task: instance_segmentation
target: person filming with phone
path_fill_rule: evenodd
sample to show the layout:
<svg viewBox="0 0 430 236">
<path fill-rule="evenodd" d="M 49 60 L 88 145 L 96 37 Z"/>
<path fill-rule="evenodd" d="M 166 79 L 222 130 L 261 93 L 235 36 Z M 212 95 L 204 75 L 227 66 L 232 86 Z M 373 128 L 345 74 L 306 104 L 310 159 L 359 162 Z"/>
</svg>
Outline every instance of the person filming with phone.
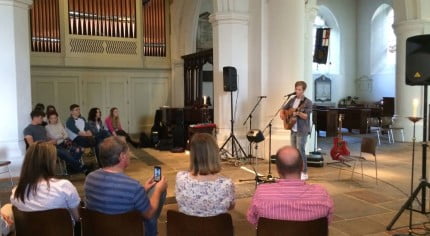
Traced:
<svg viewBox="0 0 430 236">
<path fill-rule="evenodd" d="M 99 146 L 100 150 L 100 160 L 102 168 L 93 172 L 87 176 L 84 187 L 86 199 L 86 207 L 91 210 L 97 211 L 106 214 L 119 214 L 137 210 L 142 212 L 145 234 L 152 236 L 157 235 L 157 220 L 161 212 L 166 197 L 167 183 L 166 178 L 161 175 L 161 168 L 158 182 L 154 181 L 154 177 L 152 177 L 145 182 L 143 186 L 140 182 L 127 176 L 124 172 L 130 163 L 129 148 L 124 140 L 116 136 L 112 136 L 104 140 Z"/>
<path fill-rule="evenodd" d="M 235 205 L 235 192 L 234 185 L 231 179 L 220 175 L 221 168 L 219 150 L 217 143 L 212 135 L 205 133 L 198 133 L 193 135 L 190 145 L 190 166 L 188 171 L 181 171 L 177 173 L 176 180 L 176 198 L 180 212 L 189 215 L 201 217 L 215 216 L 233 209 Z"/>
</svg>

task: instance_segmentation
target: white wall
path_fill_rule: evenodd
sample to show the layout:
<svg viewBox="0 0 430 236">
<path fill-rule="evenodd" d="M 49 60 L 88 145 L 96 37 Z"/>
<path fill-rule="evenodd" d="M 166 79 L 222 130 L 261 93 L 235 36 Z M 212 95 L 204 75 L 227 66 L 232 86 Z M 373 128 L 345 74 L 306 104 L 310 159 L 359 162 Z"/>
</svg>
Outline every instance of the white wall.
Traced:
<svg viewBox="0 0 430 236">
<path fill-rule="evenodd" d="M 346 96 L 352 96 L 356 95 L 355 86 L 355 79 L 357 78 L 356 71 L 356 61 L 357 63 L 356 53 L 357 49 L 356 44 L 357 40 L 356 39 L 356 0 L 318 0 L 318 6 L 322 5 L 328 8 L 336 18 L 339 25 L 340 33 L 340 57 L 339 74 L 335 75 L 328 75 L 332 80 L 332 102 L 338 103 L 340 99 Z"/>
<path fill-rule="evenodd" d="M 372 64 L 377 56 L 375 54 L 377 49 L 380 48 L 383 43 L 380 36 L 374 34 L 372 43 L 372 19 L 376 10 L 383 4 L 392 5 L 392 0 L 363 0 L 357 2 L 357 32 L 359 32 L 357 35 L 357 53 L 357 78 L 364 76 L 367 76 L 372 84 L 370 91 L 358 91 L 359 100 L 370 101 L 375 101 L 379 100 L 383 97 L 395 97 L 395 72 L 393 67 L 391 71 L 377 69 L 377 66 L 373 65 Z M 381 22 L 374 22 L 377 23 L 373 27 L 379 27 Z"/>
</svg>

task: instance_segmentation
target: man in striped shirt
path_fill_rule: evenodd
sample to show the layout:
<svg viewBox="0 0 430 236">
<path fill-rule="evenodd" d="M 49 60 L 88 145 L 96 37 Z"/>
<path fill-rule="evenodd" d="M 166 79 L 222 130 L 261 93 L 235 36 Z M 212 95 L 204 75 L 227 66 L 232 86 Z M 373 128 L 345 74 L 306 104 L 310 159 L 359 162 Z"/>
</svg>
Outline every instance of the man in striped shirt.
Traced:
<svg viewBox="0 0 430 236">
<path fill-rule="evenodd" d="M 160 181 L 156 182 L 151 178 L 142 186 L 139 181 L 132 179 L 123 173 L 129 164 L 129 152 L 127 144 L 119 137 L 112 136 L 104 140 L 100 145 L 100 160 L 102 168 L 93 172 L 87 176 L 84 187 L 86 199 L 86 205 L 88 209 L 97 211 L 106 214 L 119 214 L 137 210 L 141 212 L 144 220 L 145 231 L 145 235 L 153 236 L 157 235 L 157 220 L 160 214 L 166 196 L 167 182 L 163 175 Z"/>
<path fill-rule="evenodd" d="M 333 213 L 333 202 L 327 192 L 323 187 L 316 185 L 310 185 L 301 180 L 301 173 L 303 166 L 303 162 L 300 156 L 298 149 L 290 146 L 286 146 L 278 150 L 276 164 L 278 173 L 280 178 L 276 183 L 268 184 L 263 184 L 258 186 L 252 200 L 250 208 L 248 209 L 247 218 L 251 224 L 257 225 L 259 217 L 273 219 L 297 221 L 306 221 L 313 220 L 327 216 L 329 222 L 331 222 Z"/>
</svg>

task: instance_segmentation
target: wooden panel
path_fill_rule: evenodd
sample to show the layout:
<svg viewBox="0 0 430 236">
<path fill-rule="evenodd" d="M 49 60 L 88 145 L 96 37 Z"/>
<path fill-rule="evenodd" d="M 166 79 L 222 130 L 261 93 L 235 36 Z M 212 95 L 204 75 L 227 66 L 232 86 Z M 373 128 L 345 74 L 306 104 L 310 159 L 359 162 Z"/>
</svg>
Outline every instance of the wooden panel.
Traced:
<svg viewBox="0 0 430 236">
<path fill-rule="evenodd" d="M 108 109 L 106 109 L 105 100 L 106 95 L 105 90 L 105 83 L 103 79 L 86 79 L 84 85 L 85 85 L 84 94 L 84 104 L 82 104 L 81 111 L 82 115 L 86 118 L 87 118 L 89 110 L 94 107 L 98 107 L 101 110 L 102 114 L 102 118 L 103 120 L 105 116 L 107 116 Z"/>
<path fill-rule="evenodd" d="M 131 132 L 146 131 L 148 132 L 152 126 L 155 112 L 158 108 L 165 105 L 169 105 L 168 100 L 168 79 L 164 78 L 160 79 L 132 78 L 130 84 L 130 93 L 132 98 L 133 98 L 130 102 L 130 117 L 131 115 L 130 124 L 130 128 Z"/>
<path fill-rule="evenodd" d="M 63 122 L 65 122 L 70 114 L 70 112 L 69 108 L 71 104 L 78 103 L 79 105 L 78 90 L 78 86 L 77 79 L 69 79 L 71 80 L 61 81 L 57 81 L 56 96 L 56 107 L 60 117 Z"/>
<path fill-rule="evenodd" d="M 53 98 L 54 100 L 55 96 L 55 83 L 53 80 L 41 79 L 32 79 L 32 103 L 33 103 L 32 107 L 34 107 L 34 105 L 38 103 L 42 103 L 46 105 L 49 104 L 54 104 Z"/>
<path fill-rule="evenodd" d="M 129 132 L 129 117 L 127 99 L 128 101 L 128 96 L 126 83 L 127 81 L 122 79 L 118 80 L 109 79 L 107 82 L 107 103 L 110 108 L 115 107 L 117 107 L 119 111 L 122 128 L 127 132 Z M 106 116 L 110 114 L 108 113 L 107 112 Z"/>
</svg>

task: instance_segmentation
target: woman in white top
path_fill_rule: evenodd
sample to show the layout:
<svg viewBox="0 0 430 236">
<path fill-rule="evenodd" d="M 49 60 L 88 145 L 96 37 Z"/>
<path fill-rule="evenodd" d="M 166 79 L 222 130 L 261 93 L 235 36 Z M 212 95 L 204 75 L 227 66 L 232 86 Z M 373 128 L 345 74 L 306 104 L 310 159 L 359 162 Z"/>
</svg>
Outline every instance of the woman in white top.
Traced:
<svg viewBox="0 0 430 236">
<path fill-rule="evenodd" d="M 179 211 L 188 215 L 203 217 L 213 216 L 227 212 L 234 208 L 235 202 L 234 194 L 235 196 L 234 185 L 231 179 L 220 175 L 221 166 L 218 146 L 213 136 L 205 133 L 197 133 L 192 138 L 190 145 L 190 166 L 189 171 L 182 171 L 177 173 L 176 180 L 176 199 L 179 207 Z"/>
<path fill-rule="evenodd" d="M 79 221 L 79 215 L 78 209 L 80 202 L 80 198 L 76 189 L 69 180 L 54 178 L 56 165 L 56 149 L 54 145 L 46 142 L 36 142 L 31 144 L 26 153 L 22 167 L 20 177 L 18 184 L 13 190 L 10 198 L 11 204 L 15 206 L 22 211 L 40 211 L 61 208 L 68 209 L 74 221 Z M 6 211 L 2 208 L 2 217 L 10 223 L 13 222 L 13 215 Z"/>
<path fill-rule="evenodd" d="M 75 159 L 80 159 L 84 150 L 82 148 L 75 145 L 72 142 L 69 138 L 67 133 L 63 125 L 59 120 L 58 113 L 55 111 L 53 111 L 47 114 L 48 120 L 48 125 L 45 126 L 46 132 L 47 130 L 47 135 L 50 140 L 55 140 L 57 145 L 57 147 L 66 149 L 66 150 L 70 152 Z"/>
</svg>

